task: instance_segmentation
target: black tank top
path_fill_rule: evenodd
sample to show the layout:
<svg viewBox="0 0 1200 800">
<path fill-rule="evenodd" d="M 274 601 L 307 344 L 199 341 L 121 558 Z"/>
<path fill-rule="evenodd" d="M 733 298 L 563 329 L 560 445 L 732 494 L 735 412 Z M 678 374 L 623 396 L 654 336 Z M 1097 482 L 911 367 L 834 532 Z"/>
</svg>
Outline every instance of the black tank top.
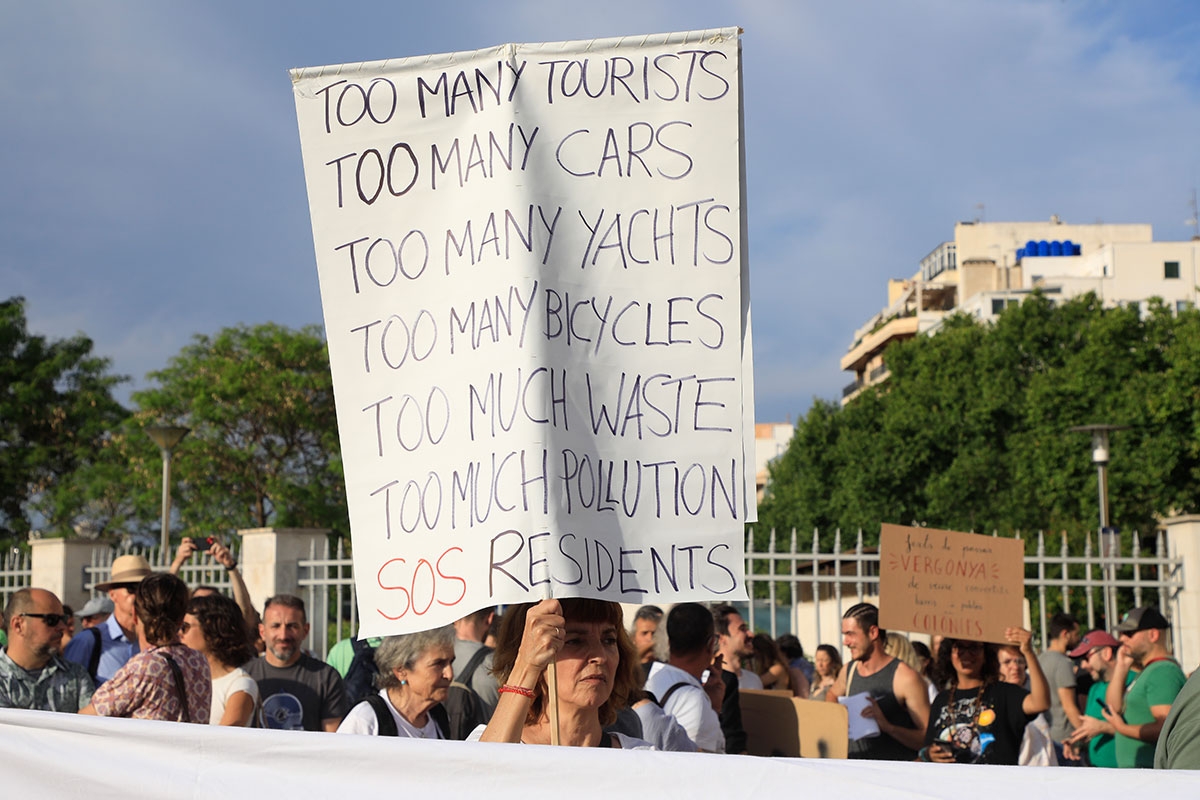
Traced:
<svg viewBox="0 0 1200 800">
<path fill-rule="evenodd" d="M 884 668 L 869 676 L 857 675 L 857 661 L 849 665 L 846 692 L 847 696 L 868 692 L 874 698 L 885 718 L 895 726 L 908 729 L 916 728 L 906 709 L 901 706 L 893 692 L 894 675 L 900 663 L 899 659 L 893 658 Z M 882 733 L 880 735 L 849 742 L 849 758 L 861 759 L 911 761 L 916 759 L 917 753 L 890 736 Z"/>
</svg>

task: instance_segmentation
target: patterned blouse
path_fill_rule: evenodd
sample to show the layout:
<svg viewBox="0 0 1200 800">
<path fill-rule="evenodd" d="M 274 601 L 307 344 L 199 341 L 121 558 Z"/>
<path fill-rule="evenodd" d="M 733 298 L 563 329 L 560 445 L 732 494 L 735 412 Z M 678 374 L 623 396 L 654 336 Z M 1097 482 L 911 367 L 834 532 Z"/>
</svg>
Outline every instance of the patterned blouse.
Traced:
<svg viewBox="0 0 1200 800">
<path fill-rule="evenodd" d="M 105 716 L 172 721 L 182 721 L 183 717 L 174 676 L 165 656 L 169 655 L 179 666 L 186 689 L 190 722 L 205 724 L 209 723 L 211 700 L 211 674 L 206 658 L 199 652 L 182 645 L 169 645 L 150 649 L 134 656 L 112 678 L 97 689 L 92 698 L 92 703 L 98 715 Z"/>
</svg>

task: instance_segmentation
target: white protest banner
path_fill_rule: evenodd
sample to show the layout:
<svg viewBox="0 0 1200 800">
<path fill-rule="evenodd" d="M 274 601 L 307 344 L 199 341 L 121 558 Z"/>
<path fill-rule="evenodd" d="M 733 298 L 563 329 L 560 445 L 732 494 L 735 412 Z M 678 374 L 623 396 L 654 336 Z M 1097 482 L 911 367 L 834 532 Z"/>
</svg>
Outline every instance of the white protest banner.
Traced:
<svg viewBox="0 0 1200 800">
<path fill-rule="evenodd" d="M 752 394 L 743 202 L 739 30 L 729 29 L 583 42 L 504 46 L 472 52 L 292 71 L 344 463 L 362 636 L 399 633 L 447 623 L 477 608 L 553 596 L 588 596 L 625 602 L 744 599 L 743 524 L 754 519 Z"/>
</svg>

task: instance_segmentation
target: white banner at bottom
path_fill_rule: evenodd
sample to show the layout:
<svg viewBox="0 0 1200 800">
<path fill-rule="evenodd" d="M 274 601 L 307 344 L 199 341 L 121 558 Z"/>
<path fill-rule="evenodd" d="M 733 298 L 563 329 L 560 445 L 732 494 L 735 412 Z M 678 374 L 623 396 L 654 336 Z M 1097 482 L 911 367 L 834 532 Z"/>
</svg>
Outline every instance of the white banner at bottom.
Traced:
<svg viewBox="0 0 1200 800">
<path fill-rule="evenodd" d="M 532 791 L 562 792 L 571 797 L 621 797 L 636 794 L 658 799 L 756 795 L 768 790 L 826 797 L 862 797 L 882 792 L 906 797 L 954 800 L 985 794 L 1030 799 L 1081 796 L 1135 797 L 1149 791 L 1157 798 L 1195 798 L 1200 781 L 1196 773 L 1131 770 L 1006 767 L 818 760 L 591 749 L 433 741 L 219 727 L 0 709 L 0 752 L 5 753 L 4 796 L 11 798 L 79 797 L 120 800 L 257 796 L 340 797 L 348 792 L 361 797 L 486 797 L 490 800 L 528 800 Z"/>
</svg>

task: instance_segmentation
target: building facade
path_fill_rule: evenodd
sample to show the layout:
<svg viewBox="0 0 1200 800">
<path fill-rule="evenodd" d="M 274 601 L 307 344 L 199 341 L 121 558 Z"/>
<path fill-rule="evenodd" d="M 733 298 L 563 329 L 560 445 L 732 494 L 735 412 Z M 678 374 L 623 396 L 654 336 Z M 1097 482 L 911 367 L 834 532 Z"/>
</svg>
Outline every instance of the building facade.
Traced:
<svg viewBox="0 0 1200 800">
<path fill-rule="evenodd" d="M 1020 302 L 1034 290 L 1065 300 L 1093 291 L 1106 306 L 1130 303 L 1146 304 L 1155 296 L 1175 310 L 1196 304 L 1200 274 L 1200 240 L 1155 242 L 1149 224 L 1068 224 L 1053 216 L 1048 222 L 961 222 L 955 225 L 954 240 L 942 243 L 922 259 L 916 272 L 909 279 L 893 279 L 888 282 L 888 305 L 859 328 L 840 366 L 853 374 L 855 380 L 843 389 L 843 403 L 889 376 L 884 352 L 892 344 L 920 334 L 934 333 L 949 314 L 966 313 L 988 323 L 1009 306 Z"/>
</svg>

